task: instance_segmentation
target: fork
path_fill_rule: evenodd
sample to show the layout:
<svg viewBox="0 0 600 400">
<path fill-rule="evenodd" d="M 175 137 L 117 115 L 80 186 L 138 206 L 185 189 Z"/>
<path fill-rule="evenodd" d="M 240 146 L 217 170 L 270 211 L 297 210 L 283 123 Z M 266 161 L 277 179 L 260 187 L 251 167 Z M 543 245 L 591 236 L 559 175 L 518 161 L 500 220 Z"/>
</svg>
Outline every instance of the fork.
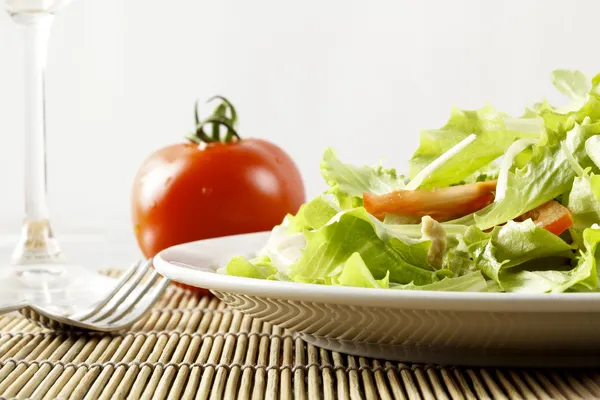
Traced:
<svg viewBox="0 0 600 400">
<path fill-rule="evenodd" d="M 62 315 L 43 307 L 30 304 L 26 302 L 16 302 L 0 308 L 0 314 L 12 311 L 18 311 L 29 320 L 47 328 L 72 331 L 77 330 L 85 330 L 105 332 L 113 332 L 128 328 L 145 315 L 148 310 L 156 303 L 170 282 L 168 278 L 163 277 L 154 268 L 145 281 L 144 278 L 152 265 L 152 259 L 143 262 L 137 262 L 131 267 L 118 279 L 115 287 L 105 298 L 82 311 L 68 315 Z"/>
</svg>

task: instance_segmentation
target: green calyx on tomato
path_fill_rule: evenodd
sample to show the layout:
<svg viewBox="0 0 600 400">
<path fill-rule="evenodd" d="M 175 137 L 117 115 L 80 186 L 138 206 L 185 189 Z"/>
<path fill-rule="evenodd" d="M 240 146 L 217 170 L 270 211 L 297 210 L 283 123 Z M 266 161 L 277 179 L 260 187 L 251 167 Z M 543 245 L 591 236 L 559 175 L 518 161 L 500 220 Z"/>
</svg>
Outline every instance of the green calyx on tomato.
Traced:
<svg viewBox="0 0 600 400">
<path fill-rule="evenodd" d="M 194 111 L 196 130 L 194 134 L 186 136 L 186 138 L 196 144 L 207 143 L 214 143 L 218 142 L 227 143 L 241 139 L 237 132 L 237 113 L 232 103 L 223 96 L 214 96 L 207 101 L 208 103 L 215 100 L 220 100 L 220 102 L 210 116 L 203 120 L 200 120 L 198 112 L 198 103 L 196 100 Z M 225 137 L 222 140 L 221 136 L 222 126 L 226 131 Z M 212 128 L 210 134 L 204 130 L 208 125 Z"/>
</svg>

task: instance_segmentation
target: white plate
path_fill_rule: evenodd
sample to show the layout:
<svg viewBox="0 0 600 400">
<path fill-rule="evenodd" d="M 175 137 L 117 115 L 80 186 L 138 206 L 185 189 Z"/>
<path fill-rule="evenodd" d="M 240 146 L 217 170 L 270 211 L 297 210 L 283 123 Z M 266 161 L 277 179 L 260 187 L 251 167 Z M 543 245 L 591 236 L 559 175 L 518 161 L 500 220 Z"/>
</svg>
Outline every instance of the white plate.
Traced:
<svg viewBox="0 0 600 400">
<path fill-rule="evenodd" d="M 158 254 L 154 260 L 155 268 L 166 277 L 190 285 L 209 289 L 229 306 L 261 320 L 298 332 L 308 342 L 324 348 L 355 355 L 410 362 L 460 365 L 501 366 L 600 366 L 600 294 L 571 293 L 534 295 L 527 294 L 408 291 L 325 286 L 234 277 L 215 273 L 217 269 L 235 255 L 251 256 L 265 244 L 269 233 L 257 233 L 200 241 L 172 247 Z"/>
</svg>

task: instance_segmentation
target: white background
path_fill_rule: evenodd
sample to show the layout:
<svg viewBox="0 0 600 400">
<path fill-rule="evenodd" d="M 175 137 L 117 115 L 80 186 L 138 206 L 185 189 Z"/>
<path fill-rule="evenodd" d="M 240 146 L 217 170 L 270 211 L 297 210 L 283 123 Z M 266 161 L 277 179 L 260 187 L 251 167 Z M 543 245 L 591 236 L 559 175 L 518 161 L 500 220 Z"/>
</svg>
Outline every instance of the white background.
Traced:
<svg viewBox="0 0 600 400">
<path fill-rule="evenodd" d="M 479 108 L 487 102 L 514 114 L 552 92 L 548 77 L 554 68 L 578 68 L 590 75 L 600 71 L 598 20 L 600 3 L 594 0 L 584 1 L 531 0 L 343 1 L 221 0 L 217 1 L 77 0 L 57 15 L 50 43 L 47 80 L 49 195 L 56 230 L 73 258 L 94 264 L 118 264 L 138 257 L 129 219 L 129 194 L 133 177 L 142 160 L 155 149 L 180 140 L 193 126 L 192 103 L 220 93 L 236 103 L 241 119 L 240 134 L 246 137 L 257 136 L 272 140 L 290 152 L 303 173 L 309 197 L 324 189 L 317 167 L 323 148 L 334 145 L 341 157 L 359 163 L 376 163 L 381 159 L 403 171 L 408 157 L 417 145 L 419 128 L 442 126 L 453 104 L 463 108 Z M 0 14 L 0 234 L 17 234 L 22 216 L 22 53 L 19 32 L 6 14 Z M 90 242 L 85 246 L 72 242 L 83 234 Z M 11 247 L 14 237 L 6 236 L 3 245 Z M 97 240 L 111 244 L 107 248 L 91 242 Z M 93 260 L 83 258 L 90 251 L 95 251 Z"/>
</svg>

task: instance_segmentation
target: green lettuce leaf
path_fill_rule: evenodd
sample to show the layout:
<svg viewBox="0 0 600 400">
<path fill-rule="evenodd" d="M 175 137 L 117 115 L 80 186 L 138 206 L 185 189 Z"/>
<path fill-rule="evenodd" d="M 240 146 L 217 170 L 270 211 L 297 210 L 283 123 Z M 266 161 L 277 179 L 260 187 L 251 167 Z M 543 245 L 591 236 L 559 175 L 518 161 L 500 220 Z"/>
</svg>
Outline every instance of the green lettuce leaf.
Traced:
<svg viewBox="0 0 600 400">
<path fill-rule="evenodd" d="M 277 274 L 278 272 L 277 268 L 273 265 L 267 257 L 256 258 L 250 261 L 241 256 L 236 256 L 229 261 L 224 270 L 227 275 L 260 279 L 267 279 Z"/>
<path fill-rule="evenodd" d="M 573 219 L 573 225 L 570 230 L 572 236 L 576 243 L 582 245 L 582 235 L 584 230 L 590 227 L 594 224 L 600 224 L 600 176 L 585 172 L 583 176 L 575 178 L 573 184 L 572 188 L 566 200 L 566 206 L 570 209 Z"/>
<path fill-rule="evenodd" d="M 335 284 L 346 286 L 370 288 L 382 288 L 386 289 L 389 288 L 389 272 L 381 280 L 376 280 L 358 252 L 353 254 L 348 259 L 345 264 L 340 275 L 334 279 Z"/>
<path fill-rule="evenodd" d="M 545 100 L 541 103 L 534 105 L 533 110 L 527 110 L 526 115 L 538 115 L 543 118 L 546 128 L 556 132 L 563 133 L 572 129 L 575 124 L 581 124 L 585 118 L 589 118 L 594 122 L 600 118 L 600 74 L 596 75 L 590 83 L 582 72 L 575 70 L 557 70 L 552 73 L 552 81 L 557 89 L 571 100 L 571 104 L 566 107 L 558 108 L 551 105 Z"/>
<path fill-rule="evenodd" d="M 530 219 L 522 222 L 509 221 L 506 225 L 497 227 L 487 234 L 476 227 L 470 227 L 462 239 L 476 266 L 487 276 L 498 283 L 501 287 L 505 287 L 501 277 L 501 271 L 520 265 L 534 259 L 553 257 L 562 257 L 566 259 L 572 257 L 572 247 L 559 237 L 534 224 Z"/>
<path fill-rule="evenodd" d="M 377 194 L 386 194 L 397 190 L 404 189 L 406 182 L 404 177 L 397 174 L 395 169 L 387 169 L 380 166 L 357 166 L 341 162 L 333 150 L 329 148 L 325 150 L 321 163 L 321 172 L 324 179 L 331 188 L 328 192 L 336 195 L 343 209 L 358 207 L 362 206 L 362 195 L 366 192 Z"/>
<path fill-rule="evenodd" d="M 586 153 L 598 168 L 600 168 L 600 136 L 592 136 L 586 141 L 585 145 Z"/>
<path fill-rule="evenodd" d="M 572 269 L 567 271 L 557 270 L 542 270 L 538 271 L 534 270 L 509 271 L 503 272 L 501 278 L 503 287 L 506 291 L 513 292 L 544 293 L 548 292 L 557 293 L 568 291 L 596 291 L 598 287 L 597 263 L 600 256 L 598 253 L 598 243 L 600 243 L 600 229 L 590 229 L 584 230 L 583 237 L 585 250 L 577 261 L 577 265 Z"/>
<path fill-rule="evenodd" d="M 566 109 L 567 112 L 581 109 L 586 104 L 589 99 L 589 94 L 592 89 L 591 81 L 587 78 L 585 74 L 577 70 L 558 69 L 552 72 L 552 82 L 557 89 L 564 95 L 571 100 L 572 104 Z"/>
<path fill-rule="evenodd" d="M 566 138 L 562 139 L 560 135 L 550 132 L 545 140 L 534 147 L 533 155 L 524 167 L 508 171 L 506 190 L 502 197 L 498 192 L 496 202 L 475 214 L 476 225 L 484 230 L 506 222 L 515 218 L 534 208 L 567 192 L 571 189 L 576 174 L 564 150 L 565 146 L 582 168 L 595 167 L 585 151 L 585 143 L 587 139 L 594 135 L 600 134 L 600 123 L 591 123 L 584 121 L 583 125 L 578 125 L 566 134 Z"/>
<path fill-rule="evenodd" d="M 383 279 L 389 273 L 390 281 L 401 283 L 414 283 L 420 285 L 433 282 L 437 275 L 432 267 L 428 264 L 429 250 L 431 242 L 426 240 L 413 239 L 401 236 L 395 236 L 386 230 L 385 225 L 366 212 L 365 208 L 357 208 L 339 213 L 332 221 L 318 230 L 305 232 L 306 246 L 299 261 L 290 267 L 290 277 L 295 280 L 297 276 L 305 280 L 316 280 L 338 276 L 345 262 L 355 253 L 359 253 L 362 259 L 369 269 L 376 280 Z"/>
<path fill-rule="evenodd" d="M 447 235 L 447 250 L 443 257 L 443 266 L 453 272 L 457 276 L 463 275 L 476 269 L 475 264 L 466 248 L 462 239 L 463 235 Z"/>
<path fill-rule="evenodd" d="M 289 220 L 289 234 L 294 233 L 301 232 L 305 230 L 313 230 L 321 228 L 324 225 L 340 211 L 339 205 L 325 195 L 322 195 L 315 198 L 309 202 L 302 205 L 295 216 L 288 216 Z"/>
<path fill-rule="evenodd" d="M 457 182 L 457 184 L 467 184 L 477 182 L 482 182 L 497 179 L 500 170 L 499 165 L 495 162 L 491 162 L 491 163 L 480 169 L 460 182 Z"/>
<path fill-rule="evenodd" d="M 441 280 L 430 284 L 423 285 L 405 284 L 406 285 L 392 283 L 388 286 L 392 289 L 411 290 L 447 291 L 468 292 L 474 292 L 485 291 L 487 288 L 486 280 L 480 271 L 474 271 L 462 276 L 447 278 Z"/>
<path fill-rule="evenodd" d="M 409 224 L 389 224 L 385 222 L 383 224 L 385 230 L 389 235 L 396 236 L 403 236 L 411 238 L 419 238 L 423 236 L 423 228 L 421 223 Z M 447 235 L 462 235 L 468 230 L 468 226 L 459 224 L 441 223 Z"/>
<path fill-rule="evenodd" d="M 509 146 L 518 138 L 537 138 L 544 130 L 543 122 L 536 118 L 526 118 L 516 119 L 498 111 L 489 105 L 479 110 L 470 111 L 454 108 L 446 125 L 439 129 L 423 130 L 420 135 L 420 144 L 409 163 L 409 178 L 413 178 L 422 170 L 460 142 L 472 134 L 476 134 L 476 139 L 438 168 L 421 183 L 420 188 L 444 187 L 458 183 L 471 177 L 479 171 L 480 174 L 486 172 L 484 168 L 504 153 Z"/>
</svg>

